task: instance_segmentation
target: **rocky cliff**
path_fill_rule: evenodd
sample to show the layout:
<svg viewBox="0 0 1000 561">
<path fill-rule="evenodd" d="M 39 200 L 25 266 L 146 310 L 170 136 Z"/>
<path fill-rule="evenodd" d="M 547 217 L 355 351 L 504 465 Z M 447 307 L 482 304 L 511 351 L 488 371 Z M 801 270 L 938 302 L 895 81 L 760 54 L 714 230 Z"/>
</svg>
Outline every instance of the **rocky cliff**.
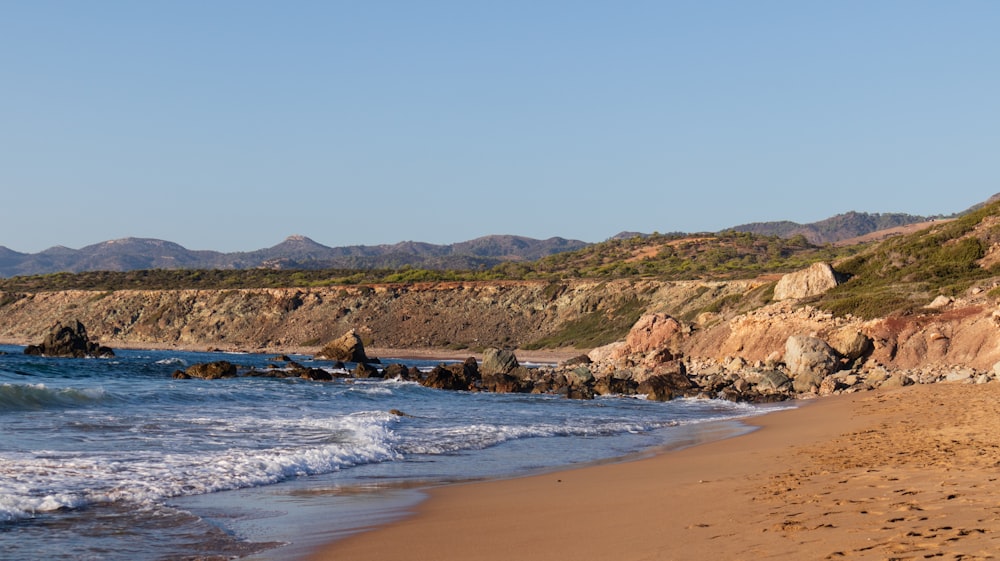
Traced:
<svg viewBox="0 0 1000 561">
<path fill-rule="evenodd" d="M 517 348 L 557 332 L 584 318 L 611 318 L 627 302 L 634 302 L 643 310 L 689 315 L 725 297 L 740 296 L 760 286 L 763 281 L 719 282 L 589 281 L 545 282 L 541 281 L 442 283 L 331 288 L 216 290 L 115 291 L 111 292 L 74 291 L 0 294 L 0 340 L 26 345 L 43 337 L 56 322 L 78 320 L 86 324 L 91 336 L 110 346 L 169 346 L 255 350 L 317 349 L 325 343 L 353 329 L 371 346 L 402 349 L 482 349 L 490 347 Z"/>
<path fill-rule="evenodd" d="M 311 352 L 352 329 L 370 346 L 399 349 L 467 350 L 470 354 L 491 347 L 519 348 L 567 329 L 586 318 L 611 321 L 625 302 L 636 301 L 641 313 L 661 313 L 678 319 L 680 333 L 669 350 L 686 360 L 725 363 L 735 358 L 750 363 L 782 360 L 789 337 L 800 335 L 817 337 L 833 344 L 861 334 L 873 343 L 865 365 L 894 369 L 958 366 L 988 371 L 1000 360 L 1000 309 L 987 293 L 993 286 L 972 286 L 962 298 L 942 298 L 923 312 L 865 321 L 854 317 L 835 317 L 793 298 L 772 302 L 747 312 L 717 310 L 719 301 L 745 301 L 775 281 L 769 280 L 714 282 L 607 281 L 442 283 L 301 289 L 133 291 L 97 292 L 77 291 L 0 294 L 0 340 L 23 345 L 39 341 L 56 322 L 82 321 L 93 338 L 111 347 L 177 347 L 272 351 L 295 349 Z M 611 338 L 625 341 L 627 328 Z"/>
<path fill-rule="evenodd" d="M 685 347 L 688 356 L 724 361 L 736 356 L 748 362 L 782 360 L 787 340 L 794 335 L 809 335 L 831 342 L 843 340 L 859 333 L 871 339 L 873 349 L 866 359 L 866 366 L 894 369 L 911 369 L 937 367 L 965 367 L 988 372 L 1000 361 L 1000 313 L 995 302 L 975 287 L 966 297 L 949 301 L 942 309 L 865 321 L 855 318 L 837 318 L 826 312 L 788 302 L 777 303 L 711 326 L 686 340 Z"/>
</svg>

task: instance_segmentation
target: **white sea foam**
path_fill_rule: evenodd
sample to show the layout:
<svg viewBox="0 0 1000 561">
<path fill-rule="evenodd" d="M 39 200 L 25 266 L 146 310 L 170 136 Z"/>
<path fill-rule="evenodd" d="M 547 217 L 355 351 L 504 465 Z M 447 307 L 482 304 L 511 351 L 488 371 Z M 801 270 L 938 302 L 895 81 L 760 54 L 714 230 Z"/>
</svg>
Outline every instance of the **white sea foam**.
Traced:
<svg viewBox="0 0 1000 561">
<path fill-rule="evenodd" d="M 528 426 L 477 424 L 427 430 L 417 439 L 402 446 L 403 451 L 412 454 L 441 454 L 470 449 L 482 449 L 494 446 L 510 441 L 527 438 L 543 438 L 565 436 L 605 436 L 615 434 L 644 432 L 653 429 L 676 425 L 676 421 L 666 421 L 658 423 L 643 423 L 617 422 L 588 425 L 567 425 L 541 424 Z"/>
<path fill-rule="evenodd" d="M 258 423 L 266 431 L 286 429 L 293 425 L 300 430 L 320 429 L 343 437 L 318 445 L 292 445 L 265 449 L 239 448 L 207 453 L 143 453 L 124 452 L 99 456 L 87 456 L 49 451 L 0 455 L 0 522 L 30 517 L 38 513 L 107 502 L 152 503 L 166 498 L 271 484 L 294 477 L 327 473 L 356 465 L 399 459 L 401 454 L 394 445 L 394 436 L 389 426 L 397 418 L 392 414 L 377 412 L 348 415 L 335 419 L 316 419 L 295 423 L 288 420 Z"/>
<path fill-rule="evenodd" d="M 393 395 L 393 391 L 390 388 L 382 386 L 366 385 L 355 385 L 348 390 L 351 392 L 359 393 L 371 396 L 389 396 Z"/>
<path fill-rule="evenodd" d="M 330 478 L 351 483 L 371 478 L 488 477 L 627 454 L 671 440 L 672 425 L 746 416 L 773 409 L 699 399 L 661 403 L 615 398 L 581 401 L 542 396 L 437 391 L 421 387 L 415 382 L 366 379 L 322 384 L 258 378 L 192 383 L 174 381 L 169 373 L 180 365 L 213 361 L 217 356 L 174 351 L 124 352 L 116 362 L 40 361 L 15 355 L 2 357 L 0 388 L 0 551 L 19 551 L 11 559 L 27 561 L 41 555 L 18 543 L 26 528 L 48 538 L 49 524 L 5 525 L 9 521 L 34 516 L 70 524 L 52 524 L 52 543 L 79 543 L 83 551 L 104 551 L 110 541 L 162 542 L 163 552 L 187 551 L 187 536 L 165 539 L 157 528 L 135 526 L 119 536 L 93 535 L 76 520 L 162 506 L 173 497 L 267 485 L 303 476 L 337 473 Z M 268 357 L 255 356 L 240 360 L 259 369 L 273 365 Z M 132 553 L 99 557 L 117 561 L 136 558 Z M 114 501 L 115 508 L 87 508 Z M 86 511 L 60 514 L 60 509 Z M 395 408 L 407 415 L 389 414 Z"/>
<path fill-rule="evenodd" d="M 168 358 L 159 360 L 154 363 L 164 365 L 187 365 L 186 361 L 180 358 L 176 357 L 171 357 L 173 358 Z"/>
</svg>

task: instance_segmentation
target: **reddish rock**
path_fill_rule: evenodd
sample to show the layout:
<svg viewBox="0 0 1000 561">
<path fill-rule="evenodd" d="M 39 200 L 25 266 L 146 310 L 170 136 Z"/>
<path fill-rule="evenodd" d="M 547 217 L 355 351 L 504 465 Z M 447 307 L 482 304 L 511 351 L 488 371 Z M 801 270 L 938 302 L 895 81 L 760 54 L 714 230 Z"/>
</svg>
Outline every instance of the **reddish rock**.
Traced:
<svg viewBox="0 0 1000 561">
<path fill-rule="evenodd" d="M 658 313 L 643 315 L 633 326 L 626 337 L 625 345 L 615 351 L 614 358 L 624 358 L 631 355 L 645 355 L 653 351 L 661 353 L 668 351 L 676 345 L 677 339 L 682 331 L 682 326 L 677 320 L 665 314 Z"/>
</svg>

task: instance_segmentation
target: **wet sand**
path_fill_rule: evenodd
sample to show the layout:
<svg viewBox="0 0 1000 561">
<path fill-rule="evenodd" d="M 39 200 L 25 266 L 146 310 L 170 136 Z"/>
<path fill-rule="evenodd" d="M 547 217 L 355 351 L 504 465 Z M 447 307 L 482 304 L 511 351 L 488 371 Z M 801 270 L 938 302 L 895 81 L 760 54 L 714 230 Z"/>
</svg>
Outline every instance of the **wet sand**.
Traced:
<svg viewBox="0 0 1000 561">
<path fill-rule="evenodd" d="M 582 560 L 903 559 L 995 559 L 1000 543 L 1000 384 L 976 385 L 939 384 L 818 399 L 794 410 L 775 413 L 750 421 L 761 428 L 749 434 L 643 459 L 515 479 L 439 487 L 407 519 L 324 546 L 311 561 L 389 560 Z"/>
</svg>

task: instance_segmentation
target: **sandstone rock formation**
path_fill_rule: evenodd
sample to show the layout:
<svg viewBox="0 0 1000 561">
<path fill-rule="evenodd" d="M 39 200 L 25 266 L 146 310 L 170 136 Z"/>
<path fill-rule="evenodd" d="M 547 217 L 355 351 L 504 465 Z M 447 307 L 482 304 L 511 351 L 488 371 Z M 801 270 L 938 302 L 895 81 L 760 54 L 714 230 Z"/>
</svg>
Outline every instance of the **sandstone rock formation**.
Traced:
<svg viewBox="0 0 1000 561">
<path fill-rule="evenodd" d="M 664 356 L 663 351 L 669 353 L 671 348 L 676 346 L 676 341 L 682 330 L 680 322 L 664 313 L 642 315 L 626 336 L 624 347 L 615 350 L 615 354 L 618 359 L 631 355 L 645 355 L 653 351 Z"/>
<path fill-rule="evenodd" d="M 338 361 L 365 363 L 370 361 L 365 352 L 364 346 L 361 338 L 353 328 L 340 337 L 324 346 L 315 356 L 314 358 Z"/>
<path fill-rule="evenodd" d="M 835 331 L 831 334 L 826 341 L 844 360 L 848 364 L 870 355 L 874 348 L 873 339 L 854 328 L 846 328 Z"/>
<path fill-rule="evenodd" d="M 674 360 L 674 354 L 680 346 L 684 331 L 680 322 L 665 313 L 654 313 L 641 316 L 631 329 L 624 340 L 591 350 L 587 357 L 588 361 L 596 363 L 609 363 L 620 369 L 627 368 L 632 365 L 640 364 L 652 369 L 658 365 Z"/>
<path fill-rule="evenodd" d="M 784 275 L 777 284 L 774 291 L 774 300 L 799 299 L 819 295 L 838 285 L 840 281 L 830 264 L 818 262 L 804 270 Z"/>
</svg>

